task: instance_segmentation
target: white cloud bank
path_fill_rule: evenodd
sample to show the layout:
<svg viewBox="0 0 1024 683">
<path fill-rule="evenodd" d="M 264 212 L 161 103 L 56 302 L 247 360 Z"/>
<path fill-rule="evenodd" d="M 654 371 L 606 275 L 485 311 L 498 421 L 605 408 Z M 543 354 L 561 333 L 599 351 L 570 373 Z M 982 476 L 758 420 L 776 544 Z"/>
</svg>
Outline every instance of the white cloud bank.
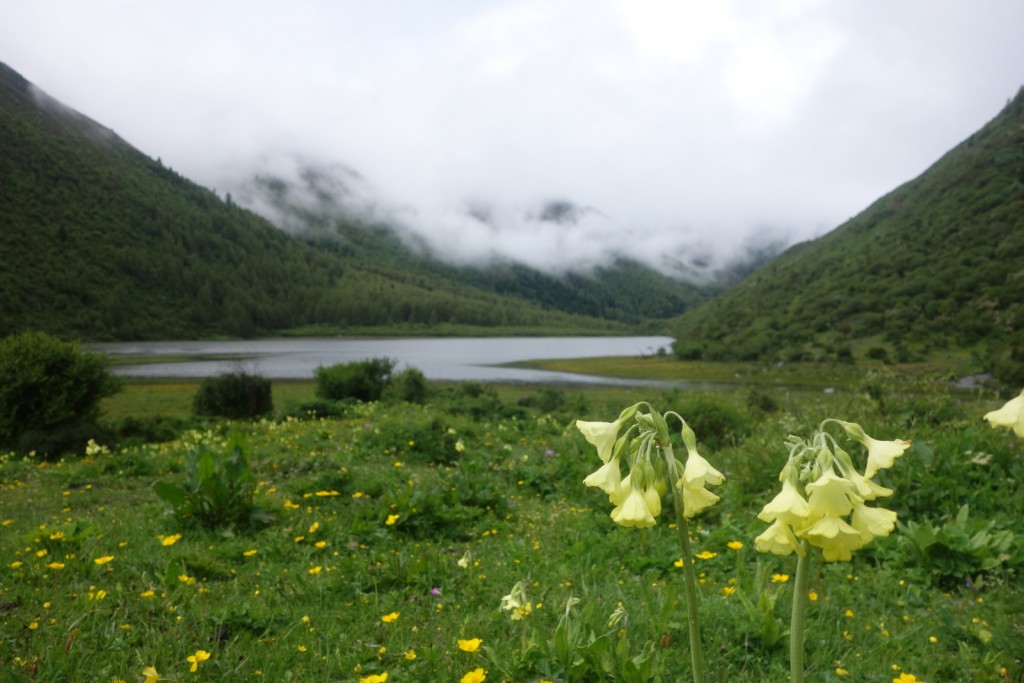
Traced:
<svg viewBox="0 0 1024 683">
<path fill-rule="evenodd" d="M 614 250 L 658 262 L 666 253 L 726 257 L 745 241 L 772 234 L 800 240 L 832 229 L 884 193 L 914 176 L 994 116 L 1024 82 L 1024 4 L 1016 0 L 919 0 L 842 3 L 815 0 L 495 0 L 491 2 L 394 0 L 372 3 L 350 0 L 136 2 L 132 0 L 0 0 L 0 59 L 61 101 L 113 129 L 144 152 L 222 192 L 286 159 L 303 158 L 320 165 L 343 165 L 361 174 L 360 205 L 399 220 L 457 258 L 478 260 L 496 252 L 549 268 L 573 260 L 593 264 Z M 550 199 L 594 208 L 575 223 L 557 225 L 532 219 Z M 466 215 L 466 206 L 489 209 L 488 222 Z"/>
</svg>

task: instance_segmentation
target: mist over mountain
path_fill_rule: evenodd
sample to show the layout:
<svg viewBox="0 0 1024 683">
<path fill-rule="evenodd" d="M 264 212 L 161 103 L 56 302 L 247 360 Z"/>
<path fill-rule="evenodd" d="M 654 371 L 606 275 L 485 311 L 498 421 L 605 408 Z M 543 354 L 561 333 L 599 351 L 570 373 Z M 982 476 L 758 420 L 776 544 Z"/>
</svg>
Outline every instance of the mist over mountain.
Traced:
<svg viewBox="0 0 1024 683">
<path fill-rule="evenodd" d="M 708 288 L 733 282 L 793 243 L 780 229 L 752 229 L 748 238 L 725 249 L 682 228 L 674 233 L 650 230 L 616 220 L 598 207 L 578 204 L 568 197 L 557 197 L 522 206 L 507 206 L 482 198 L 468 199 L 460 206 L 435 212 L 392 202 L 381 196 L 371 182 L 355 169 L 340 163 L 325 164 L 290 155 L 263 160 L 263 168 L 248 180 L 230 182 L 232 198 L 289 233 L 318 240 L 338 239 L 335 223 L 387 226 L 411 249 L 454 265 L 487 270 L 497 264 L 513 264 L 557 276 L 568 274 L 585 275 L 623 260 L 641 264 L 673 279 Z"/>
</svg>

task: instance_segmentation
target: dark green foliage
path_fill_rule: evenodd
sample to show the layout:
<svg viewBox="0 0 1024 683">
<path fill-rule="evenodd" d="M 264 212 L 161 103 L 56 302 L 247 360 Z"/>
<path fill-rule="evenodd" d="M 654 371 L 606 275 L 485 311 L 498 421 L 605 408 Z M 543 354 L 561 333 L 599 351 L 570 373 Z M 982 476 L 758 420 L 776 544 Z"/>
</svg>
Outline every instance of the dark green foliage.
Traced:
<svg viewBox="0 0 1024 683">
<path fill-rule="evenodd" d="M 886 340 L 901 360 L 913 356 L 906 347 L 947 345 L 953 348 L 972 347 L 981 342 L 1007 350 L 1024 330 L 1021 302 L 1024 265 L 1024 89 L 995 119 L 939 160 L 922 175 L 881 198 L 858 215 L 821 238 L 792 247 L 713 300 L 688 311 L 677 321 L 678 357 L 693 358 L 692 349 L 703 346 L 706 359 L 782 360 L 789 348 L 838 348 L 837 359 L 849 363 L 854 341 L 863 340 L 873 348 L 868 355 L 882 359 L 876 339 Z M 1006 353 L 995 352 L 989 367 L 1010 384 L 1021 381 Z"/>
<path fill-rule="evenodd" d="M 429 393 L 429 389 L 426 377 L 418 368 L 408 367 L 392 377 L 386 392 L 388 398 L 395 400 L 421 404 L 426 402 Z"/>
<path fill-rule="evenodd" d="M 110 373 L 106 357 L 80 350 L 76 343 L 63 341 L 42 332 L 23 332 L 0 340 L 0 447 L 24 452 L 35 451 L 41 456 L 54 457 L 72 450 L 80 450 L 88 440 L 99 433 L 95 425 L 101 399 L 118 392 L 120 382 Z"/>
<path fill-rule="evenodd" d="M 200 416 L 223 417 L 233 419 L 247 419 L 267 415 L 273 411 L 272 387 L 270 380 L 258 375 L 237 371 L 204 379 L 197 390 L 193 402 L 193 413 Z"/>
<path fill-rule="evenodd" d="M 380 400 L 392 378 L 392 373 L 397 361 L 389 358 L 377 358 L 319 367 L 315 370 L 316 394 L 319 398 L 331 400 L 354 399 L 366 402 Z"/>
<path fill-rule="evenodd" d="M 204 443 L 189 453 L 186 462 L 186 481 L 183 485 L 161 481 L 154 485 L 154 490 L 160 498 L 171 505 L 177 515 L 185 521 L 195 520 L 207 528 L 228 527 L 243 527 L 255 523 L 266 523 L 269 519 L 266 513 L 255 505 L 254 498 L 256 479 L 250 464 L 251 455 L 248 444 L 243 437 L 236 433 L 230 436 L 223 452 L 215 452 Z"/>
</svg>

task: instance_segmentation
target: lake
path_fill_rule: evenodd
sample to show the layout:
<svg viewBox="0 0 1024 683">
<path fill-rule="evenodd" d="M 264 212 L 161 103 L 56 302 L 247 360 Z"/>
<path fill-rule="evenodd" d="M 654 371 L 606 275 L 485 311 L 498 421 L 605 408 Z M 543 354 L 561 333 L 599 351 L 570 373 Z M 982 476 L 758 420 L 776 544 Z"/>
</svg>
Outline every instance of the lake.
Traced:
<svg viewBox="0 0 1024 683">
<path fill-rule="evenodd" d="M 90 344 L 89 349 L 109 354 L 112 360 L 145 361 L 152 358 L 155 362 L 133 362 L 112 367 L 115 374 L 128 377 L 207 377 L 239 369 L 276 379 L 312 379 L 317 367 L 373 358 L 390 358 L 397 361 L 396 371 L 414 366 L 432 380 L 540 383 L 575 383 L 617 385 L 667 384 L 642 380 L 625 380 L 570 373 L 507 367 L 501 365 L 525 360 L 650 355 L 671 350 L 672 338 L 661 336 L 632 337 L 507 337 L 485 338 L 282 338 L 240 341 L 121 342 Z M 175 362 L 158 361 L 163 357 L 183 358 Z"/>
</svg>

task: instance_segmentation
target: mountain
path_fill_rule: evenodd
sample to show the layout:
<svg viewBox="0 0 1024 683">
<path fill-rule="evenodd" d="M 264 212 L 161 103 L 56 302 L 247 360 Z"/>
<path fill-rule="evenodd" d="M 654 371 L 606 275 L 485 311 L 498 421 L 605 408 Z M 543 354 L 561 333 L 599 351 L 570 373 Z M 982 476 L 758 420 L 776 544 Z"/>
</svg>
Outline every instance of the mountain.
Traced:
<svg viewBox="0 0 1024 683">
<path fill-rule="evenodd" d="M 246 185 L 242 201 L 293 234 L 319 243 L 357 261 L 375 260 L 389 266 L 456 283 L 461 286 L 519 300 L 535 302 L 549 309 L 565 311 L 631 325 L 670 318 L 707 299 L 714 290 L 709 284 L 697 285 L 685 277 L 671 278 L 638 261 L 620 257 L 605 265 L 586 267 L 567 260 L 564 272 L 545 272 L 497 255 L 473 265 L 454 261 L 388 214 L 378 218 L 363 208 L 368 203 L 358 173 L 346 167 L 323 167 L 305 164 L 291 180 L 275 175 L 259 175 Z M 543 203 L 533 221 L 555 231 L 597 211 L 562 200 Z M 474 209 L 482 215 L 477 220 L 487 220 L 482 209 Z"/>
<path fill-rule="evenodd" d="M 485 273 L 440 262 L 389 225 L 321 213 L 321 205 L 333 201 L 331 192 L 321 192 L 320 204 L 291 206 L 296 221 L 325 220 L 320 233 L 297 238 L 227 197 L 221 198 L 138 151 L 108 129 L 52 99 L 4 64 L 0 66 L 0 335 L 28 328 L 88 339 L 195 338 L 218 336 L 254 336 L 297 330 L 337 333 L 465 330 L 475 328 L 500 328 L 505 331 L 623 333 L 647 318 L 673 316 L 705 296 L 691 287 L 629 262 L 583 278 L 550 276 L 511 264 Z M 279 185 L 278 209 L 287 204 L 288 188 Z M 653 307 L 648 301 L 652 290 L 665 299 Z"/>
<path fill-rule="evenodd" d="M 817 240 L 795 245 L 707 303 L 687 311 L 675 324 L 677 354 L 687 357 L 765 359 L 795 359 L 847 355 L 852 345 L 867 346 L 874 357 L 906 357 L 946 346 L 979 350 L 993 366 L 1007 360 L 1024 360 L 1024 305 L 1024 87 L 998 116 L 927 169 L 922 175 L 887 194 L 852 219 Z"/>
</svg>

